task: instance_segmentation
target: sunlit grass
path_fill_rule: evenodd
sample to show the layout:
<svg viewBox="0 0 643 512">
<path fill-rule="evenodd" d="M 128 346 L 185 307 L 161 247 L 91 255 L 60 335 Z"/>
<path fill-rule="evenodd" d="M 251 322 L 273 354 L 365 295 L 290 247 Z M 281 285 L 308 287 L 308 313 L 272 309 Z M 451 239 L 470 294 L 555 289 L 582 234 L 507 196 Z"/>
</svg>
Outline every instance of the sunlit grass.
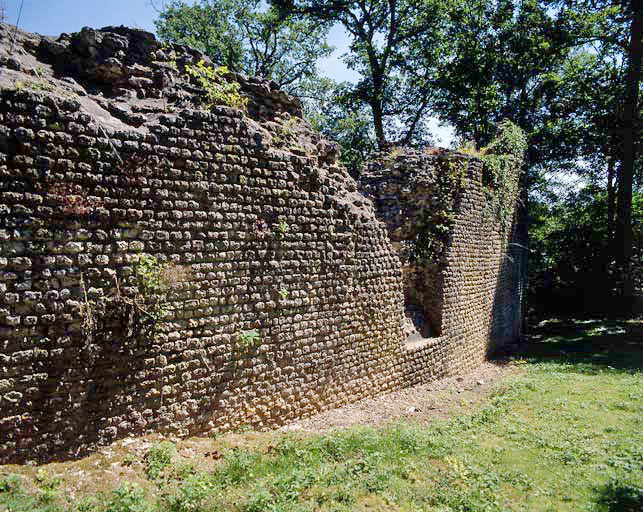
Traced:
<svg viewBox="0 0 643 512">
<path fill-rule="evenodd" d="M 166 445 L 154 447 L 143 461 L 140 480 L 147 491 L 135 484 L 113 482 L 117 490 L 80 501 L 67 499 L 63 486 L 42 470 L 40 478 L 0 477 L 0 505 L 13 512 L 40 511 L 110 512 L 313 511 L 383 510 L 402 511 L 525 511 L 550 510 L 643 511 L 643 347 L 640 341 L 640 324 L 625 325 L 625 334 L 590 323 L 566 327 L 564 336 L 556 336 L 554 327 L 532 346 L 531 354 L 522 364 L 526 372 L 501 382 L 482 406 L 446 420 L 436 420 L 427 425 L 400 423 L 381 429 L 362 427 L 339 430 L 321 435 L 275 434 L 261 437 L 259 441 L 221 448 L 223 454 L 210 471 L 200 469 Z"/>
</svg>

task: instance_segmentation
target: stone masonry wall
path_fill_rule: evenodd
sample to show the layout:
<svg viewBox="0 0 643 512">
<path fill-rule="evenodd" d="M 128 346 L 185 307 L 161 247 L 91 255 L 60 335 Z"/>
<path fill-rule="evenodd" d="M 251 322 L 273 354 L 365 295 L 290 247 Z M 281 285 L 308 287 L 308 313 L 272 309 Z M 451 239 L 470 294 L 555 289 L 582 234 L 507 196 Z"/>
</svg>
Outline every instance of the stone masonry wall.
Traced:
<svg viewBox="0 0 643 512">
<path fill-rule="evenodd" d="M 374 160 L 360 178 L 359 189 L 374 202 L 377 214 L 386 224 L 394 247 L 401 259 L 406 317 L 404 330 L 407 362 L 404 377 L 408 385 L 474 368 L 491 353 L 519 340 L 522 317 L 522 281 L 525 262 L 524 242 L 520 243 L 517 227 L 514 222 L 505 227 L 490 207 L 490 196 L 493 192 L 488 183 L 484 162 L 467 155 L 440 150 L 425 152 L 409 150 L 396 150 L 394 154 Z M 423 296 L 422 313 L 417 311 L 417 296 Z M 427 336 L 422 327 L 425 323 L 432 324 Z"/>
<path fill-rule="evenodd" d="M 206 109 L 198 102 L 204 93 L 186 77 L 184 67 L 204 57 L 192 49 L 159 43 L 145 32 L 120 28 L 89 30 L 52 40 L 21 32 L 12 46 L 13 29 L 0 25 L 0 408 L 0 463 L 73 457 L 127 435 L 154 432 L 190 433 L 232 429 L 243 425 L 264 428 L 363 398 L 473 367 L 485 357 L 491 329 L 502 342 L 516 337 L 513 299 L 514 278 L 503 266 L 504 241 L 479 215 L 484 199 L 478 183 L 466 190 L 444 259 L 441 337 L 405 346 L 402 268 L 384 225 L 337 159 L 337 146 L 316 134 L 301 117 L 300 104 L 267 82 L 233 74 L 249 100 L 247 112 L 221 105 Z M 136 297 L 142 290 L 135 271 L 143 255 L 152 255 L 180 276 L 161 292 L 166 316 L 148 337 L 131 332 L 133 308 L 108 313 L 97 308 L 103 299 Z M 99 333 L 88 330 L 88 304 L 100 325 Z M 256 330 L 260 335 L 257 344 L 244 343 L 243 334 Z"/>
</svg>

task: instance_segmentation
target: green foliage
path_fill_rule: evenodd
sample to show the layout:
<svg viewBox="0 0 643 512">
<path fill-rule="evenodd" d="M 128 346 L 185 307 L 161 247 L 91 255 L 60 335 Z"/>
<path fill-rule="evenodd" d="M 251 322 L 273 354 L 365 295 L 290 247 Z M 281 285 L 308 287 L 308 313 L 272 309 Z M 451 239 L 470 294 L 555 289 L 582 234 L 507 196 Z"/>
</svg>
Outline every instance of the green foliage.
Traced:
<svg viewBox="0 0 643 512">
<path fill-rule="evenodd" d="M 377 145 L 372 125 L 372 118 L 366 104 L 358 97 L 353 89 L 353 85 L 347 82 L 338 83 L 330 79 L 325 78 L 314 81 L 308 81 L 303 88 L 302 95 L 305 115 L 314 128 L 330 139 L 339 143 L 341 147 L 340 157 L 342 162 L 353 176 L 357 177 L 361 172 L 365 161 L 376 151 Z"/>
<path fill-rule="evenodd" d="M 502 121 L 498 127 L 497 136 L 488 147 L 478 151 L 470 147 L 461 148 L 459 152 L 469 154 L 482 160 L 484 164 L 483 172 L 488 215 L 504 230 L 511 228 L 519 189 L 519 179 L 523 163 L 523 157 L 527 144 L 524 132 L 514 124 L 508 121 Z M 430 208 L 426 208 L 417 219 L 417 234 L 410 255 L 412 260 L 421 261 L 425 264 L 440 265 L 444 263 L 443 255 L 447 245 L 449 234 L 456 217 L 456 209 L 461 193 L 467 185 L 466 179 L 467 161 L 461 157 L 445 154 L 438 157 L 436 164 L 438 171 L 434 194 L 435 199 Z"/>
<path fill-rule="evenodd" d="M 104 512 L 104 507 L 100 498 L 96 497 L 83 497 L 71 510 L 74 512 Z"/>
<path fill-rule="evenodd" d="M 114 489 L 105 507 L 104 512 L 152 512 L 152 506 L 145 501 L 145 494 L 143 489 L 136 484 L 130 483 L 123 483 Z"/>
<path fill-rule="evenodd" d="M 349 1 L 330 2 L 323 0 L 272 0 L 285 14 L 300 14 L 308 19 L 341 25 L 350 37 L 350 52 L 344 57 L 348 67 L 361 75 L 356 84 L 343 84 L 350 92 L 351 100 L 357 104 L 355 110 L 368 109 L 374 138 L 381 147 L 387 141 L 395 141 L 400 144 L 426 144 L 428 137 L 426 123 L 435 88 L 435 73 L 437 60 L 444 52 L 447 42 L 445 38 L 444 13 L 448 3 L 437 0 L 400 0 L 393 2 L 385 0 Z"/>
<path fill-rule="evenodd" d="M 302 82 L 314 78 L 317 72 L 315 61 L 331 54 L 332 48 L 326 43 L 327 25 L 291 17 L 280 17 L 274 9 L 259 0 L 198 0 L 194 2 L 171 0 L 164 5 L 155 24 L 161 40 L 190 45 L 201 50 L 217 64 L 234 71 L 273 80 L 283 89 L 291 93 L 298 93 Z"/>
<path fill-rule="evenodd" d="M 568 322 L 553 320 L 543 323 L 529 345 L 531 350 L 516 372 L 494 387 L 484 403 L 468 411 L 454 414 L 448 419 L 393 423 L 380 428 L 360 426 L 317 434 L 275 433 L 268 436 L 269 441 L 256 441 L 256 433 L 250 434 L 240 443 L 236 433 L 233 448 L 223 448 L 223 457 L 206 470 L 186 469 L 169 473 L 164 469 L 174 462 L 171 449 L 154 450 L 163 454 L 160 473 L 169 478 L 157 479 L 157 512 L 206 512 L 224 510 L 267 510 L 297 512 L 317 510 L 355 510 L 368 502 L 374 510 L 458 510 L 463 511 L 554 510 L 639 511 L 643 490 L 643 451 L 640 444 L 643 350 L 631 341 L 642 334 L 642 323 Z M 0 507 L 7 506 L 13 512 L 152 512 L 140 487 L 123 483 L 112 494 L 68 508 L 59 502 L 43 504 L 14 485 L 11 491 L 0 492 Z M 471 398 L 466 391 L 461 395 L 466 401 Z"/>
<path fill-rule="evenodd" d="M 487 210 L 500 224 L 505 231 L 511 227 L 516 203 L 519 194 L 520 180 L 525 162 L 525 157 L 528 147 L 527 135 L 519 126 L 508 120 L 503 120 L 498 124 L 495 137 L 487 147 L 477 150 L 473 141 L 466 144 L 457 150 L 480 159 L 484 162 L 484 180 L 487 186 L 486 190 Z"/>
<path fill-rule="evenodd" d="M 152 335 L 160 322 L 164 320 L 167 316 L 168 312 L 162 299 L 162 293 L 167 289 L 168 283 L 164 276 L 169 266 L 160 263 L 156 257 L 143 254 L 139 258 L 134 269 L 137 279 L 139 287 L 139 294 L 131 301 L 133 306 L 138 310 L 138 314 L 145 336 Z"/>
<path fill-rule="evenodd" d="M 211 473 L 201 473 L 190 475 L 183 479 L 175 492 L 166 498 L 166 510 L 169 512 L 207 512 L 218 509 L 208 507 L 207 501 L 211 498 L 216 498 L 216 484 L 214 477 Z"/>
<path fill-rule="evenodd" d="M 519 193 L 521 176 L 524 164 L 524 160 L 527 149 L 527 140 L 525 132 L 511 121 L 503 120 L 498 126 L 496 137 L 488 146 L 480 151 L 480 157 L 483 161 L 485 166 L 484 171 L 488 177 L 490 187 L 486 188 L 487 202 L 503 230 L 507 231 L 511 227 L 516 203 Z"/>
<path fill-rule="evenodd" d="M 235 107 L 241 109 L 246 109 L 248 99 L 240 94 L 240 83 L 233 81 L 229 81 L 224 77 L 230 73 L 228 68 L 221 66 L 215 68 L 205 65 L 204 61 L 200 60 L 196 66 L 186 65 L 186 71 L 205 91 L 207 100 L 204 102 L 206 106 L 210 107 L 214 105 L 225 105 Z"/>
<path fill-rule="evenodd" d="M 172 462 L 176 454 L 176 446 L 172 443 L 168 441 L 163 441 L 152 446 L 145 455 L 144 461 L 146 473 L 150 479 L 155 480 L 161 476 L 163 472 Z"/>
<path fill-rule="evenodd" d="M 60 485 L 60 477 L 50 475 L 45 469 L 39 469 L 35 479 L 40 491 L 39 502 L 45 504 L 54 502 L 58 497 L 58 489 Z"/>
<path fill-rule="evenodd" d="M 22 479 L 19 475 L 15 474 L 10 474 L 1 478 L 0 480 L 0 492 L 15 492 L 19 489 L 21 485 Z"/>
<path fill-rule="evenodd" d="M 605 312 L 617 312 L 618 304 L 612 298 L 616 295 L 618 284 L 611 245 L 613 236 L 608 230 L 608 196 L 600 186 L 589 185 L 576 191 L 570 191 L 558 201 L 533 200 L 530 204 L 530 236 L 529 303 L 534 313 L 538 316 L 556 312 L 560 314 L 589 314 L 601 310 Z M 639 271 L 643 256 L 643 195 L 635 192 L 633 200 L 633 222 L 635 265 L 634 279 L 636 288 L 643 292 L 643 272 Z"/>
<path fill-rule="evenodd" d="M 146 292 L 156 293 L 165 289 L 166 285 L 162 279 L 163 265 L 161 265 L 156 257 L 143 254 L 139 256 L 138 260 L 135 266 L 135 272 L 139 283 Z"/>
<path fill-rule="evenodd" d="M 115 275 L 113 289 L 96 297 L 90 297 L 83 273 L 80 274 L 80 291 L 81 295 L 80 314 L 84 334 L 89 338 L 103 335 L 106 322 L 117 321 L 122 325 L 129 338 L 148 338 L 154 336 L 161 322 L 169 317 L 164 294 L 170 286 L 173 286 L 189 277 L 189 268 L 180 266 L 161 264 L 155 256 L 140 254 L 133 268 L 133 278 L 138 290 L 133 296 L 125 295 L 122 291 L 119 277 Z"/>
<path fill-rule="evenodd" d="M 237 339 L 239 347 L 243 350 L 249 350 L 254 348 L 260 343 L 261 339 L 260 332 L 256 329 L 250 329 L 252 330 L 242 331 L 237 334 Z"/>
<path fill-rule="evenodd" d="M 278 227 L 278 231 L 279 235 L 283 237 L 285 234 L 289 232 L 290 228 L 286 221 L 282 219 L 282 220 L 279 221 Z"/>
</svg>

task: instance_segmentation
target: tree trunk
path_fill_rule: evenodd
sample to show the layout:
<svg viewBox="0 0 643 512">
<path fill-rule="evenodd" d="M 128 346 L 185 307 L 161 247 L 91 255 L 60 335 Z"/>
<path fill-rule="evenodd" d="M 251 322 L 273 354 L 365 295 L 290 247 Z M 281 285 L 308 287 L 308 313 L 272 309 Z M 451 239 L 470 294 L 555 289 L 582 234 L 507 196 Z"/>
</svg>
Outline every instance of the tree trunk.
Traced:
<svg viewBox="0 0 643 512">
<path fill-rule="evenodd" d="M 615 158 L 612 156 L 608 156 L 607 187 L 607 229 L 608 243 L 611 244 L 614 236 L 615 214 L 616 205 L 615 182 L 614 178 L 615 176 Z"/>
<path fill-rule="evenodd" d="M 622 296 L 631 297 L 635 288 L 631 271 L 632 245 L 632 222 L 631 215 L 634 166 L 637 154 L 638 138 L 638 103 L 643 41 L 643 16 L 641 8 L 641 0 L 632 0 L 631 6 L 632 12 L 632 20 L 630 30 L 630 42 L 628 54 L 628 65 L 625 96 L 622 119 L 623 139 L 623 155 L 618 180 L 617 222 L 616 229 L 616 257 L 621 274 L 622 284 Z"/>
<path fill-rule="evenodd" d="M 371 67 L 371 71 L 373 78 L 373 88 L 371 96 L 368 100 L 373 116 L 373 127 L 375 131 L 375 137 L 377 140 L 377 146 L 381 151 L 386 145 L 386 141 L 384 137 L 384 103 L 383 99 L 384 93 L 384 72 L 378 63 L 375 54 L 371 51 L 369 54 L 369 60 Z"/>
<path fill-rule="evenodd" d="M 607 184 L 607 213 L 606 236 L 603 266 L 602 270 L 604 277 L 605 289 L 601 291 L 609 295 L 614 290 L 618 276 L 612 275 L 613 267 L 613 256 L 610 248 L 613 247 L 614 239 L 616 200 L 616 191 L 615 170 L 616 158 L 612 155 L 608 155 Z"/>
<path fill-rule="evenodd" d="M 384 149 L 386 141 L 385 140 L 383 125 L 383 111 L 381 102 L 376 96 L 371 103 L 371 107 L 373 118 L 374 127 L 377 143 L 379 149 Z"/>
</svg>

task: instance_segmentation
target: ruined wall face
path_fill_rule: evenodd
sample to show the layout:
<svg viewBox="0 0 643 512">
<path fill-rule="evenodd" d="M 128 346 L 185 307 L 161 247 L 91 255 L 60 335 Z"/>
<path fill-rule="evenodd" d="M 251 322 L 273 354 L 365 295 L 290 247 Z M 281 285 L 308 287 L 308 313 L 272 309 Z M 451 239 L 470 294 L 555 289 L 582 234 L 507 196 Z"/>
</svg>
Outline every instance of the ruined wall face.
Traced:
<svg viewBox="0 0 643 512">
<path fill-rule="evenodd" d="M 428 321 L 439 320 L 432 336 L 423 336 L 414 319 L 415 303 L 410 310 L 406 303 L 405 341 L 407 362 L 405 374 L 406 383 L 419 383 L 435 377 L 465 371 L 476 366 L 490 353 L 516 341 L 520 335 L 522 298 L 521 281 L 525 263 L 522 245 L 514 243 L 517 235 L 515 226 L 503 226 L 490 207 L 490 196 L 493 192 L 486 182 L 484 164 L 479 160 L 466 155 L 439 151 L 435 154 L 405 150 L 396 155 L 376 159 L 360 179 L 359 186 L 363 193 L 374 201 L 377 214 L 386 224 L 400 258 L 404 275 L 412 273 L 426 276 L 424 281 L 404 280 L 405 300 L 423 294 L 428 298 L 423 303 Z"/>
<path fill-rule="evenodd" d="M 392 353 L 399 346 L 401 303 L 398 264 L 381 225 L 372 216 L 354 212 L 342 201 L 348 194 L 316 160 L 264 148 L 254 143 L 252 127 L 236 112 L 223 108 L 211 113 L 195 111 L 165 117 L 145 135 L 124 131 L 108 135 L 126 163 L 137 155 L 143 164 L 125 178 L 100 127 L 70 103 L 54 117 L 50 101 L 40 94 L 4 92 L 0 106 L 3 124 L 12 134 L 12 154 L 3 154 L 2 177 L 2 328 L 2 437 L 0 460 L 22 455 L 45 456 L 61 448 L 108 441 L 131 432 L 170 430 L 181 433 L 210 428 L 232 428 L 247 423 L 259 427 L 284 421 L 401 384 Z M 118 275 L 126 287 L 140 252 L 189 268 L 190 279 L 167 292 L 171 317 L 154 340 L 130 339 L 116 328 L 97 342 L 87 340 L 81 328 L 82 276 L 91 299 L 114 291 L 112 275 Z M 78 185 L 101 205 L 87 215 L 70 214 L 47 190 L 62 183 Z M 256 348 L 238 348 L 238 332 L 258 329 L 262 343 Z M 307 178 L 316 170 L 328 173 L 317 191 L 307 190 Z M 158 165 L 159 155 L 169 155 L 172 167 Z M 282 233 L 273 221 L 278 218 L 288 226 Z"/>
<path fill-rule="evenodd" d="M 404 294 L 400 260 L 370 201 L 357 192 L 356 183 L 337 162 L 337 146 L 320 138 L 302 119 L 299 104 L 267 83 L 237 75 L 249 103 L 247 112 L 222 106 L 206 109 L 196 103 L 200 91 L 186 81 L 181 67 L 202 57 L 192 49 L 161 45 L 143 32 L 118 29 L 84 32 L 54 42 L 19 32 L 16 44 L 26 51 L 8 54 L 9 31 L 0 25 L 0 188 L 0 463 L 74 456 L 128 434 L 162 431 L 180 434 L 231 429 L 246 424 L 262 429 L 362 398 L 472 367 L 484 357 L 490 324 L 504 334 L 514 311 L 503 306 L 497 316 L 491 307 L 498 282 L 504 291 L 514 286 L 511 277 L 500 277 L 502 242 L 493 229 L 477 224 L 484 195 L 477 185 L 463 195 L 461 212 L 440 262 L 462 261 L 430 270 L 444 290 L 440 337 L 404 346 Z M 143 254 L 152 255 L 182 276 L 161 292 L 166 317 L 145 337 L 131 331 L 133 308 L 100 310 L 104 297 L 136 297 L 141 288 L 136 269 Z M 258 342 L 244 342 L 243 333 L 258 330 Z M 92 54 L 100 65 L 86 65 Z"/>
</svg>

